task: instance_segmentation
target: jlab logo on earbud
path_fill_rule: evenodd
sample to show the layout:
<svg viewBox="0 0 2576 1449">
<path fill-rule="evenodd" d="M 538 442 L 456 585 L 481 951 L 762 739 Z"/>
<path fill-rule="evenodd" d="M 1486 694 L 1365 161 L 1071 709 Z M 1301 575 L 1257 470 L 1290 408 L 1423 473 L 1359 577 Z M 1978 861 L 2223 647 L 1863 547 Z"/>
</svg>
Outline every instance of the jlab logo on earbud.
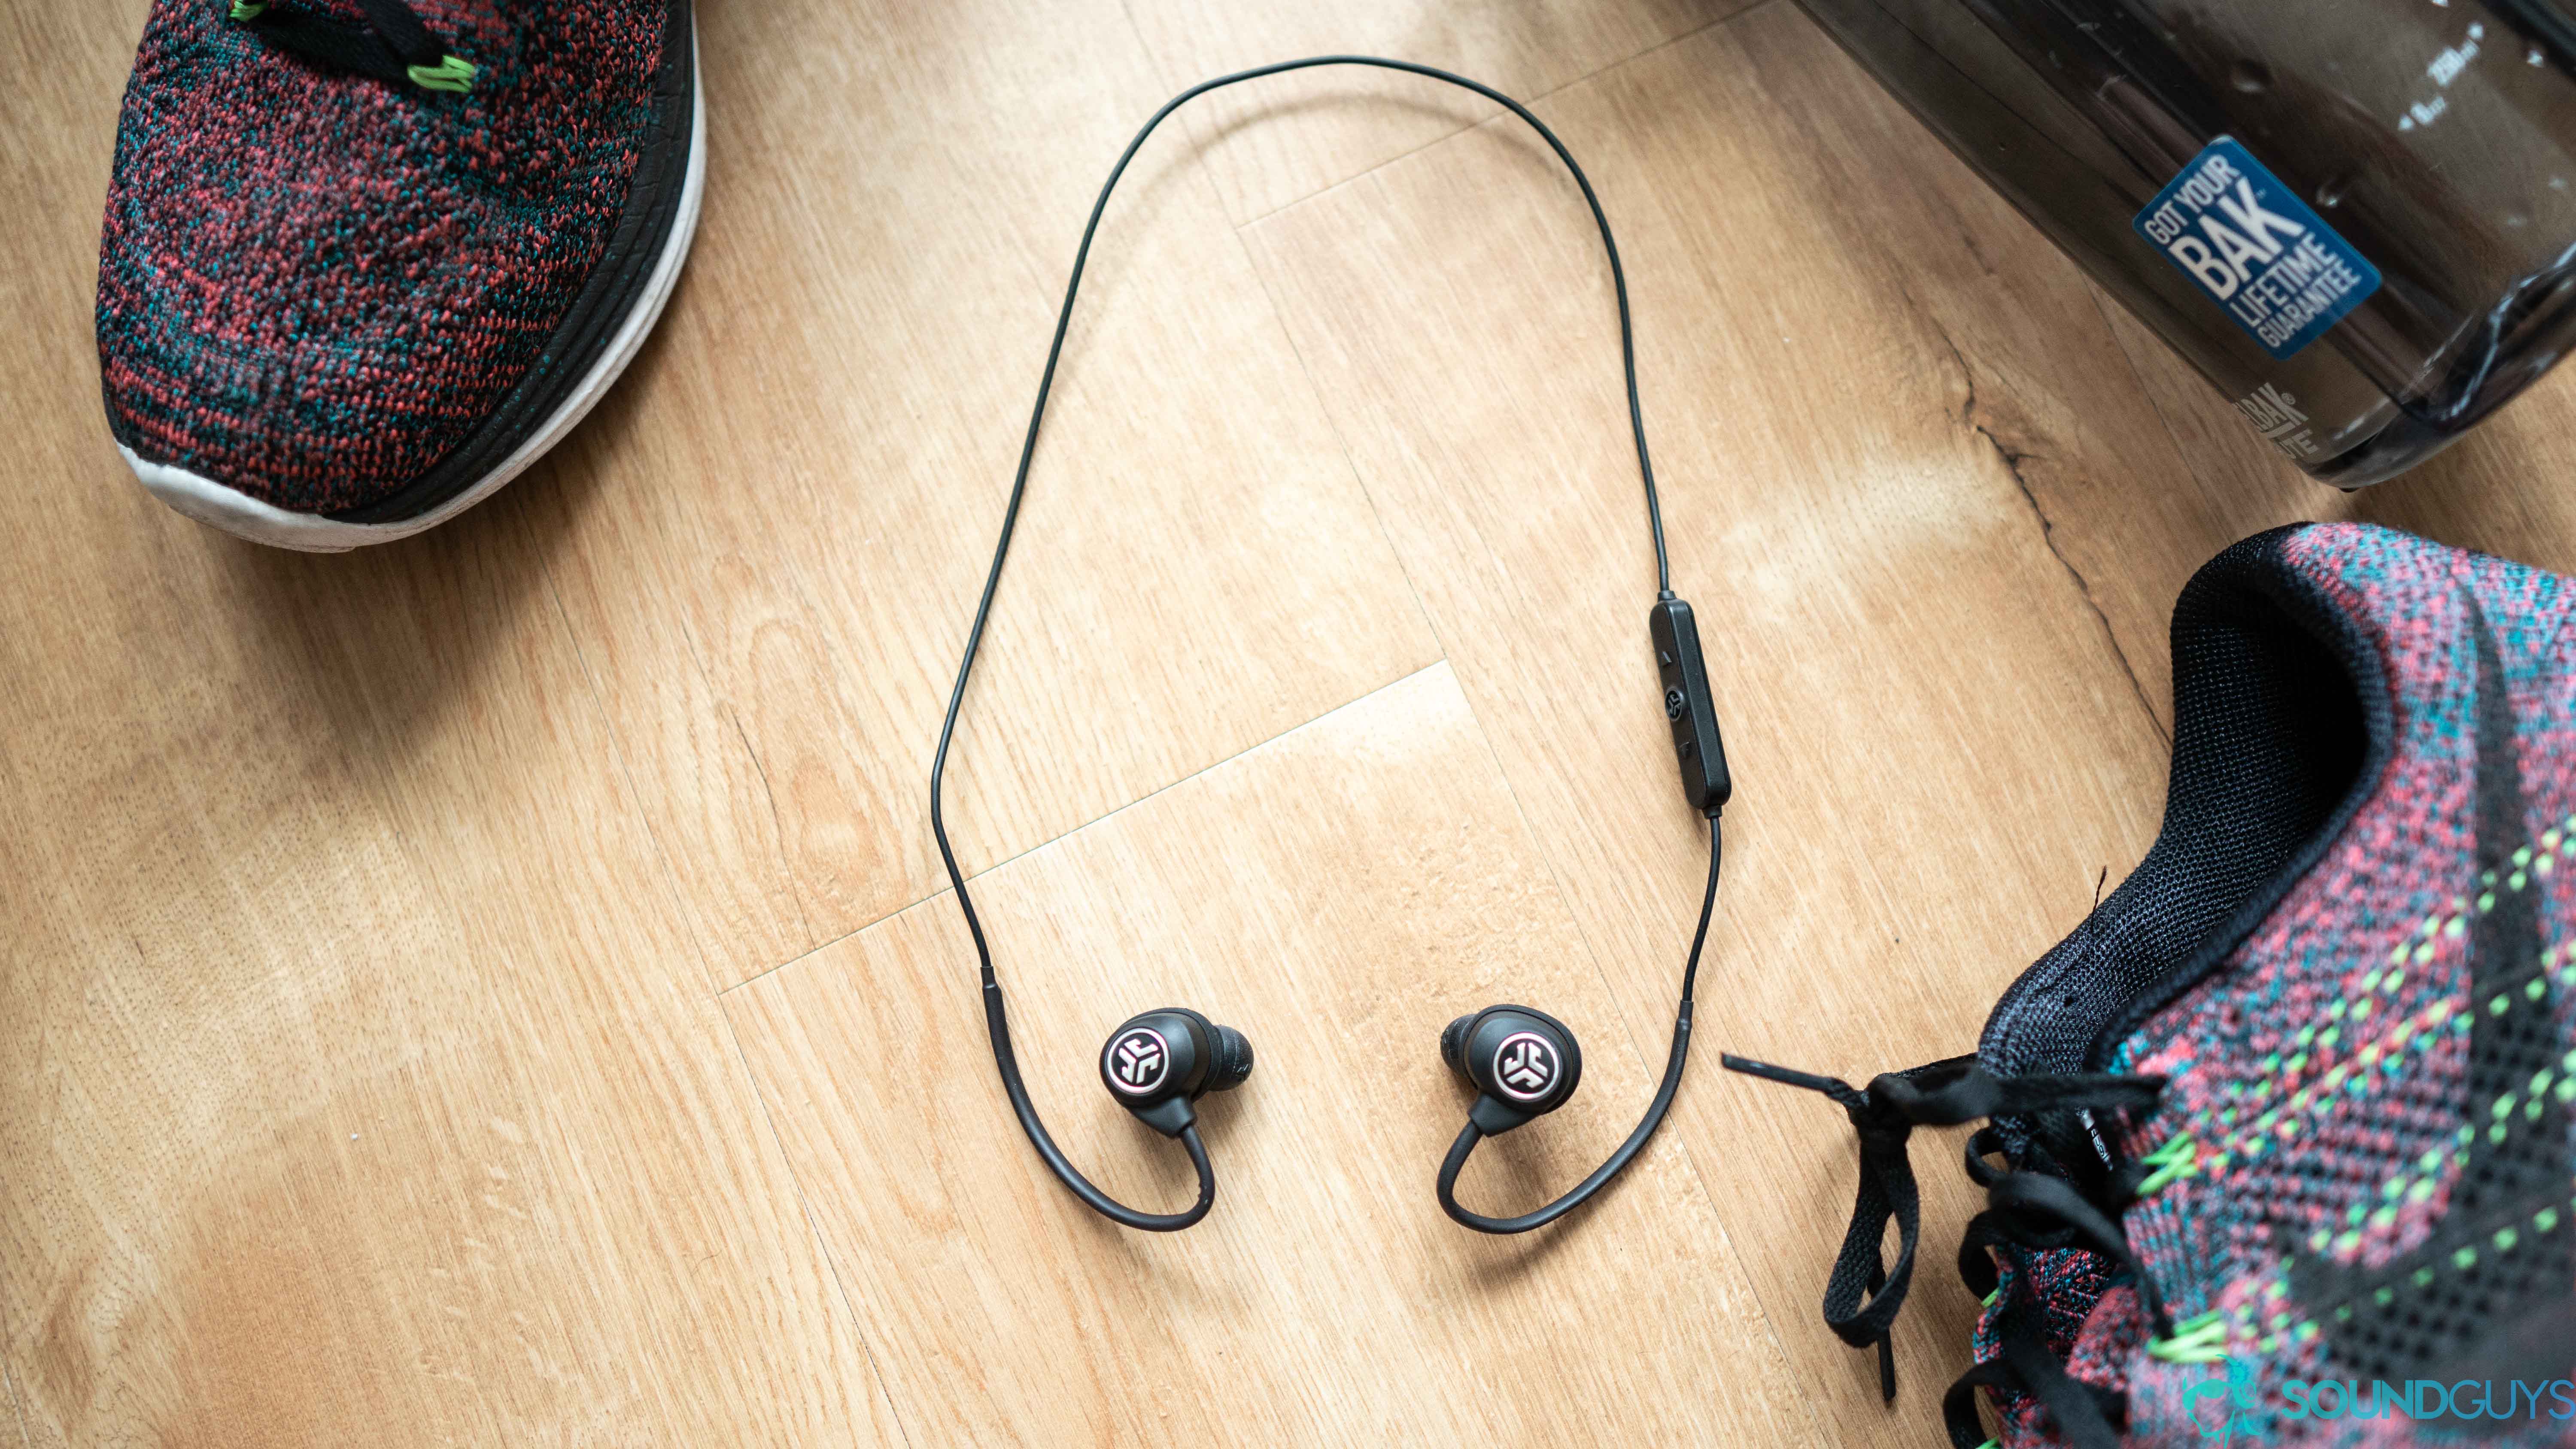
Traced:
<svg viewBox="0 0 2576 1449">
<path fill-rule="evenodd" d="M 1150 1028 L 1136 1027 L 1113 1039 L 1107 1053 L 1108 1075 L 1113 1086 L 1122 1093 L 1142 1096 L 1160 1086 L 1169 1068 L 1169 1045 L 1160 1033 Z"/>
<path fill-rule="evenodd" d="M 1493 1081 L 1506 1096 L 1525 1102 L 1544 1097 L 1556 1081 L 1560 1067 L 1555 1047 L 1536 1033 L 1520 1032 L 1506 1037 L 1497 1047 L 1492 1070 Z"/>
</svg>

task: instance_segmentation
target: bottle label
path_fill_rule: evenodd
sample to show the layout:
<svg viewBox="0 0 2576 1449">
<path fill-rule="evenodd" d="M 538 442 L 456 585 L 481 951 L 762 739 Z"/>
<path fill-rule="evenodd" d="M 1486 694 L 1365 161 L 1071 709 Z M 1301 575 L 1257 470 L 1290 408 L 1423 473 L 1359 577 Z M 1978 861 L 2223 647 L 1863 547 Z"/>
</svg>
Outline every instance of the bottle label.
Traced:
<svg viewBox="0 0 2576 1449">
<path fill-rule="evenodd" d="M 2287 359 L 2302 350 L 2381 286 L 2381 273 L 2287 186 L 2231 137 L 2221 136 L 2204 147 L 2133 220 L 2133 228 L 2275 359 Z"/>
</svg>

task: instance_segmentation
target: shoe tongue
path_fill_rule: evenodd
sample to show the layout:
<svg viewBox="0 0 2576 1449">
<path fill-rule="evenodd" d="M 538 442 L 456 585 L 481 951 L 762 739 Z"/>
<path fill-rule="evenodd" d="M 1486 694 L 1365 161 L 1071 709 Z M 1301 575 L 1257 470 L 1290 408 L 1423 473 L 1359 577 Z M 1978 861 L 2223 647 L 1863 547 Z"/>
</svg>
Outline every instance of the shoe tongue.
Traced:
<svg viewBox="0 0 2576 1449">
<path fill-rule="evenodd" d="M 2181 593 L 2172 622 L 2175 737 L 2166 808 L 2158 838 L 2137 868 L 2073 933 L 2025 972 L 1999 1001 L 1982 1035 L 1979 1056 L 1998 1076 L 2099 1070 L 2124 1027 L 2209 972 L 2264 919 L 2319 858 L 2369 791 L 2388 733 L 2387 686 L 2371 636 L 2378 631 L 2329 589 L 2295 525 L 2247 538 L 2203 566 Z"/>
</svg>

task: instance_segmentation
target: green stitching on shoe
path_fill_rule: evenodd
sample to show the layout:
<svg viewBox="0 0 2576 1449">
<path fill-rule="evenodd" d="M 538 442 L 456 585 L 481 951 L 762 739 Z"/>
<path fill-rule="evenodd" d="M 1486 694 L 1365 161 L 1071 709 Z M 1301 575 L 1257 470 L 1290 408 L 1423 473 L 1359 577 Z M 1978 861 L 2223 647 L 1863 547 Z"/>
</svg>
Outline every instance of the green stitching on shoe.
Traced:
<svg viewBox="0 0 2576 1449">
<path fill-rule="evenodd" d="M 2147 1349 L 2150 1357 L 2167 1363 L 2198 1364 L 2216 1362 L 2225 1357 L 2227 1331 L 2223 1313 L 2214 1310 L 2176 1324 L 2172 1337 L 2149 1342 Z"/>
<path fill-rule="evenodd" d="M 246 22 L 258 18 L 268 7 L 268 0 L 233 0 L 229 18 L 236 22 Z"/>
<path fill-rule="evenodd" d="M 2529 1221 L 2529 1231 L 2537 1236 L 2554 1233 L 2565 1220 L 2565 1212 L 2555 1205 L 2538 1210 Z M 2524 1230 L 2518 1226 L 2507 1226 L 2492 1233 L 2488 1240 L 2498 1254 L 2512 1254 L 2524 1240 Z M 2450 1269 L 2464 1274 L 2477 1271 L 2483 1257 L 2477 1247 L 2463 1247 L 2452 1254 L 2448 1262 Z M 2416 1290 L 2430 1290 L 2437 1281 L 2437 1271 L 2430 1266 L 2416 1270 L 2408 1280 Z M 2397 1289 L 2382 1285 L 2371 1294 L 2371 1302 L 2385 1310 L 2396 1302 Z M 2352 1316 L 2350 1304 L 2338 1305 L 2332 1312 L 2338 1322 L 2348 1322 Z M 2151 1343 L 2150 1355 L 2168 1358 Z M 2186 1328 L 2197 1326 L 2203 1320 L 2194 1320 Z M 2571 1199 L 2570 1208 L 2576 1210 L 2576 1199 Z M 2176 1343 L 2187 1335 L 2178 1332 Z M 2196 1360 L 2168 1359 L 2177 1362 Z"/>
<path fill-rule="evenodd" d="M 2400 1075 L 2416 1054 L 2430 1050 L 2445 1033 L 2466 1034 L 2467 1013 L 2447 999 L 2437 999 L 2395 1021 L 2376 1039 L 2358 1041 L 2352 1059 L 2331 1066 L 2319 1081 L 2293 1091 L 2285 1102 L 2242 1126 L 2235 1107 L 2219 1111 L 2216 1150 L 2199 1149 L 2196 1174 L 2222 1175 L 2233 1161 L 2258 1159 L 2305 1127 L 2285 1127 L 2283 1113 L 2312 1114 L 2338 1100 L 2338 1090 L 2364 1093 L 2373 1074 Z M 2279 1083 L 2269 1076 L 2249 1084 L 2229 1083 L 2230 1096 L 2259 1103 L 2275 1098 Z M 2329 1006 L 2328 1016 L 2358 1019 L 2369 1014 L 2340 999 Z M 2313 1045 L 2320 1051 L 2331 1051 L 2339 1042 L 2344 1028 L 2335 1026 L 2320 1034 Z M 2391 977 L 2381 978 L 2382 993 L 2391 992 Z M 2267 1068 L 2274 1070 L 2285 1064 L 2274 1060 Z"/>
<path fill-rule="evenodd" d="M 414 65 L 407 68 L 407 74 L 415 84 L 425 89 L 457 93 L 469 92 L 479 68 L 450 52 L 436 67 Z"/>
<path fill-rule="evenodd" d="M 2171 1139 L 2140 1160 L 2154 1169 L 2139 1185 L 2137 1191 L 2141 1197 L 2153 1194 L 2193 1171 L 2197 1164 L 2197 1146 L 2194 1137 L 2186 1133 Z"/>
</svg>

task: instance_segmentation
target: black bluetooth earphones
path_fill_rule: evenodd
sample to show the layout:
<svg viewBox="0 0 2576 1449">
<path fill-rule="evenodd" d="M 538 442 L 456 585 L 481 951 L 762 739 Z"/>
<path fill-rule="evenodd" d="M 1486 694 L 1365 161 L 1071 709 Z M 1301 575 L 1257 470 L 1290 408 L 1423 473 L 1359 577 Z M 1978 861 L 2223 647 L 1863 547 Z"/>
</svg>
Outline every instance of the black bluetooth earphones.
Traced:
<svg viewBox="0 0 2576 1449">
<path fill-rule="evenodd" d="M 1438 1171 L 1437 1200 L 1454 1221 L 1483 1232 L 1509 1235 L 1542 1226 L 1584 1202 L 1626 1167 L 1661 1125 L 1676 1093 L 1688 1056 L 1696 972 L 1709 929 L 1722 858 L 1719 816 L 1732 788 L 1690 605 L 1672 594 L 1664 534 L 1639 403 L 1628 295 L 1615 240 L 1591 183 L 1557 136 L 1521 103 L 1479 82 L 1415 63 L 1356 55 L 1312 57 L 1250 69 L 1201 82 L 1163 104 L 1126 146 L 1094 203 L 1069 277 L 996 546 L 942 725 L 930 777 L 932 833 L 979 957 L 988 1031 L 998 1073 L 1019 1123 L 1047 1167 L 1086 1205 L 1123 1226 L 1170 1232 L 1198 1223 L 1214 1201 L 1214 1173 L 1194 1123 L 1199 1096 L 1241 1086 L 1251 1074 L 1254 1052 L 1243 1034 L 1187 1009 L 1167 1008 L 1130 1018 L 1111 1034 L 1100 1055 L 1101 1080 L 1119 1104 L 1162 1135 L 1180 1139 L 1197 1172 L 1200 1192 L 1192 1208 L 1172 1215 L 1141 1212 L 1109 1198 L 1072 1166 L 1047 1133 L 1029 1097 L 1015 1057 L 991 949 L 945 829 L 941 800 L 948 754 L 1024 498 L 1037 439 L 1091 245 L 1116 184 L 1147 138 L 1173 111 L 1207 91 L 1270 75 L 1320 66 L 1356 65 L 1406 72 L 1460 87 L 1500 104 L 1534 130 L 1562 161 L 1583 195 L 1604 243 L 1617 302 L 1628 408 L 1655 555 L 1658 589 L 1649 627 L 1686 799 L 1709 823 L 1707 885 L 1686 962 L 1670 1052 L 1661 1082 L 1640 1123 L 1607 1161 L 1559 1199 L 1527 1215 L 1501 1219 L 1474 1214 L 1454 1201 L 1455 1179 L 1477 1144 L 1563 1106 L 1580 1083 L 1581 1048 L 1564 1024 L 1532 1007 L 1495 1005 L 1451 1023 L 1440 1036 L 1441 1056 L 1478 1091 L 1465 1126 Z"/>
</svg>

